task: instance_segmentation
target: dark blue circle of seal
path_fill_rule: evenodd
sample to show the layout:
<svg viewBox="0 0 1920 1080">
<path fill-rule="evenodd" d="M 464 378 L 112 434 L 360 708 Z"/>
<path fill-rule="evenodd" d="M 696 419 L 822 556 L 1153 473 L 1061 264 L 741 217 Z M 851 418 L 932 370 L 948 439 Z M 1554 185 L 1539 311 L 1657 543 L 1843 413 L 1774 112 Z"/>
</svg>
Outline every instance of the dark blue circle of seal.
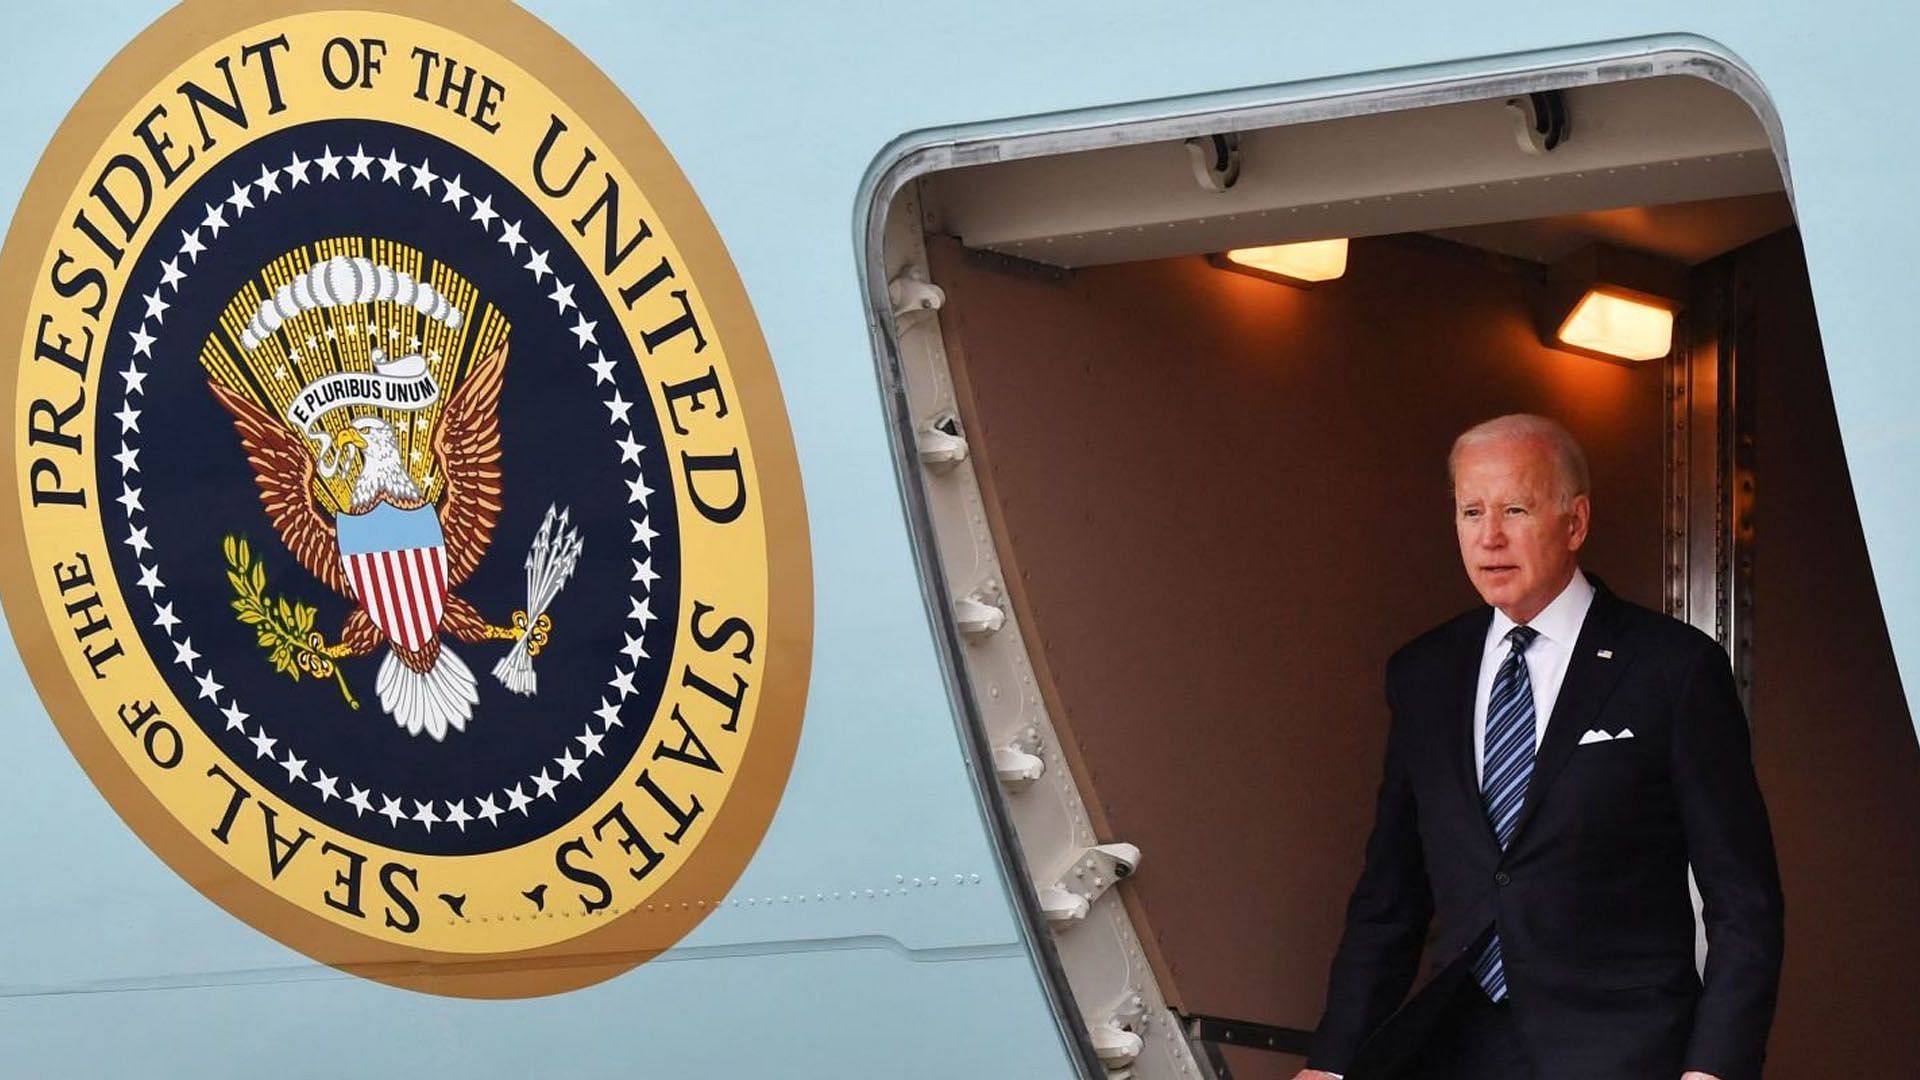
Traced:
<svg viewBox="0 0 1920 1080">
<path fill-rule="evenodd" d="M 537 839 L 575 817 L 604 792 L 639 746 L 662 695 L 681 596 L 677 521 L 668 464 L 641 370 L 611 306 L 561 230 L 491 167 L 450 143 L 394 124 L 332 119 L 261 138 L 216 166 L 179 197 L 134 266 L 106 348 L 97 423 L 101 508 L 114 570 L 148 652 L 193 720 L 247 775 L 233 778 L 264 805 L 288 804 L 353 837 L 415 853 L 457 855 L 501 850 Z M 467 727 L 438 741 L 405 732 L 382 710 L 373 682 L 387 647 L 338 665 L 359 706 L 352 709 L 331 679 L 293 679 L 273 667 L 251 628 L 237 619 L 221 543 L 241 535 L 264 565 L 268 593 L 316 606 L 316 627 L 333 643 L 357 601 L 330 590 L 294 561 L 264 509 L 231 416 L 214 398 L 198 355 L 228 302 L 270 262 L 303 245 L 337 237 L 381 238 L 414 247 L 462 276 L 512 324 L 499 414 L 504 502 L 485 558 L 456 592 L 497 626 L 526 604 L 525 554 L 550 505 L 567 508 L 585 543 L 575 573 L 550 608 L 553 640 L 536 660 L 537 695 L 511 694 L 489 673 L 510 643 L 443 640 L 475 674 L 481 698 Z M 546 252 L 548 275 L 527 266 L 533 251 Z M 346 155 L 380 159 L 358 175 Z M 507 223 L 516 223 L 524 244 L 504 243 Z M 575 286 L 566 304 L 551 293 L 561 281 Z M 331 177 L 313 162 L 322 155 L 335 159 Z"/>
</svg>

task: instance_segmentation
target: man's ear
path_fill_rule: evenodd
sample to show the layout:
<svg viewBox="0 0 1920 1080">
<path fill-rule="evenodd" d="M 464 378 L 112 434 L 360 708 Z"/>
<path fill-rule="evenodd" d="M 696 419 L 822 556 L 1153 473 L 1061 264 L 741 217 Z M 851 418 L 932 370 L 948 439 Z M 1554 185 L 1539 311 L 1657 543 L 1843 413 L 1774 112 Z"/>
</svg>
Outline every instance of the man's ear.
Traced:
<svg viewBox="0 0 1920 1080">
<path fill-rule="evenodd" d="M 1583 494 L 1574 496 L 1568 508 L 1568 551 L 1577 552 L 1583 545 L 1588 534 L 1591 510 L 1589 497 Z"/>
</svg>

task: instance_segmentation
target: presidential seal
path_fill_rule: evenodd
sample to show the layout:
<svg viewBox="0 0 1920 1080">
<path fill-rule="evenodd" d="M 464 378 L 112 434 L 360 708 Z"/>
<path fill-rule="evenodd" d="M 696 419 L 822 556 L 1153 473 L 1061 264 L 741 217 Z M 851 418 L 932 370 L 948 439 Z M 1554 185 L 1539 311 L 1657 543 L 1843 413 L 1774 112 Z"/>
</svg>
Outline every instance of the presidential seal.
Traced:
<svg viewBox="0 0 1920 1080">
<path fill-rule="evenodd" d="M 390 0 L 369 11 L 189 3 L 150 28 L 87 93 L 35 174 L 0 263 L 0 316 L 16 336 L 3 584 L 8 619 L 50 714 L 96 785 L 147 843 L 191 883 L 242 919 L 324 962 L 412 989 L 476 997 L 551 993 L 611 977 L 673 944 L 721 900 L 761 838 L 791 768 L 812 642 L 807 534 L 791 437 L 765 346 L 720 240 L 668 154 L 616 90 L 552 32 L 510 5 Z"/>
</svg>

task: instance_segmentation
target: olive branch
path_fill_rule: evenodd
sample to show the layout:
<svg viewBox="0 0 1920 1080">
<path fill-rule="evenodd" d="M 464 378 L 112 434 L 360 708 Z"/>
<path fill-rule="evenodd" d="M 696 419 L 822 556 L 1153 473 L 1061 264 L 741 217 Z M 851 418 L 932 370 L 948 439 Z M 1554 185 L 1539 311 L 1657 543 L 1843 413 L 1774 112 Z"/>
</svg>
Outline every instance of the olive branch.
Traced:
<svg viewBox="0 0 1920 1080">
<path fill-rule="evenodd" d="M 246 538 L 227 535 L 223 542 L 228 579 L 236 594 L 232 604 L 239 621 L 255 628 L 259 645 L 267 652 L 273 667 L 297 681 L 304 677 L 334 678 L 349 707 L 360 708 L 327 648 L 323 634 L 314 629 L 317 608 L 297 601 L 289 602 L 285 597 L 269 598 L 265 592 L 267 584 L 264 563 L 255 559 Z"/>
</svg>

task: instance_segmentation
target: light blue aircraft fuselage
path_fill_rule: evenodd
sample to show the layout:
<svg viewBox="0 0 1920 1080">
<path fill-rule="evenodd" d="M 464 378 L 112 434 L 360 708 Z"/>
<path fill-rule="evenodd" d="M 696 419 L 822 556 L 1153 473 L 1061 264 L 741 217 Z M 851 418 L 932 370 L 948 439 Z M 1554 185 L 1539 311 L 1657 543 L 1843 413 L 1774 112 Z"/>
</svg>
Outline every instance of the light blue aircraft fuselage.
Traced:
<svg viewBox="0 0 1920 1080">
<path fill-rule="evenodd" d="M 989 814 L 943 658 L 941 617 L 930 610 L 896 461 L 892 400 L 876 376 L 875 227 L 909 163 L 957 146 L 1243 107 L 1308 102 L 1681 52 L 1711 58 L 1757 87 L 1803 238 L 1840 427 L 1892 646 L 1909 688 L 1920 667 L 1920 520 L 1911 493 L 1920 458 L 1920 373 L 1903 319 L 1919 289 L 1920 214 L 1912 207 L 1920 147 L 1909 135 L 1914 14 L 1899 3 L 1843 3 L 1789 12 L 1722 0 L 1530 6 L 1488 4 L 980 3 L 933 11 L 870 3 L 677 5 L 544 0 L 526 4 L 608 74 L 672 152 L 730 251 L 769 346 L 795 441 L 811 531 L 814 608 L 812 667 L 803 733 L 786 792 L 753 861 L 717 910 L 669 952 L 614 979 L 567 993 L 521 1000 L 469 1000 L 414 993 L 346 974 L 273 941 L 206 900 L 142 844 L 74 763 L 13 650 L 0 650 L 0 697 L 10 705 L 0 756 L 9 763 L 0 838 L 9 866 L 0 906 L 0 1070 L 10 1076 L 1069 1076 L 1090 1068 L 1084 1038 L 1053 991 Z M 0 113 L 9 151 L 0 162 L 0 203 L 12 207 L 71 102 L 162 7 L 146 0 L 12 8 L 0 44 Z"/>
</svg>

